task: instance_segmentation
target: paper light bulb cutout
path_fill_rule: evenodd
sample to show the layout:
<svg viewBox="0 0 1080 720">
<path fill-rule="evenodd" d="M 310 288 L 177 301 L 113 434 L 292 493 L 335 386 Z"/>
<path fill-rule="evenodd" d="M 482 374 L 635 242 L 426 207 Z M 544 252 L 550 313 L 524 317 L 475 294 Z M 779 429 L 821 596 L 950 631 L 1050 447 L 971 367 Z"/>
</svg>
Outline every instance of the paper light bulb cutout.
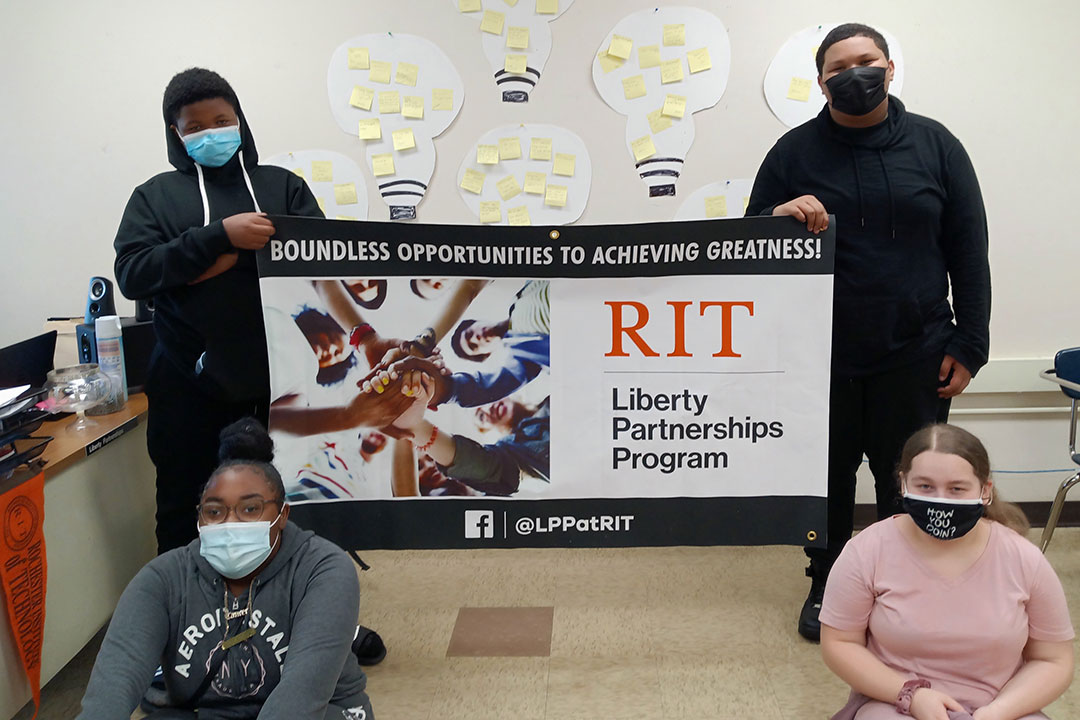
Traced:
<svg viewBox="0 0 1080 720">
<path fill-rule="evenodd" d="M 572 4 L 574 0 L 518 0 L 513 4 L 500 0 L 448 0 L 462 16 L 476 23 L 484 53 L 489 61 L 495 82 L 504 102 L 528 102 L 531 93 L 541 76 L 552 49 L 552 37 L 549 23 L 562 15 Z"/>
<path fill-rule="evenodd" d="M 730 219 L 744 217 L 746 208 L 753 185 L 753 179 L 740 178 L 720 181 L 708 184 L 697 189 L 682 202 L 673 219 L 677 221 L 687 221 L 711 219 Z"/>
<path fill-rule="evenodd" d="M 315 197 L 327 219 L 366 220 L 368 213 L 368 198 L 367 187 L 363 171 L 354 160 L 340 153 L 318 149 L 312 149 L 281 153 L 270 158 L 266 162 L 289 170 L 303 178 Z"/>
<path fill-rule="evenodd" d="M 638 11 L 622 19 L 607 35 L 595 55 L 591 69 L 594 83 L 604 101 L 626 117 L 626 144 L 639 175 L 649 188 L 650 197 L 672 195 L 685 158 L 694 138 L 693 113 L 715 105 L 725 91 L 730 67 L 730 43 L 724 24 L 712 13 L 693 7 L 663 7 Z"/>
<path fill-rule="evenodd" d="M 432 139 L 445 131 L 457 115 L 464 100 L 464 87 L 461 77 L 446 54 L 430 41 L 415 35 L 383 33 L 372 33 L 351 38 L 336 49 L 330 60 L 327 77 L 328 96 L 333 114 L 341 129 L 364 143 L 366 163 L 394 220 L 416 219 L 416 207 L 423 198 L 434 170 L 436 155 Z"/>
<path fill-rule="evenodd" d="M 576 221 L 582 214 L 589 196 L 592 176 L 591 161 L 584 141 L 577 135 L 559 126 L 540 124 L 516 124 L 495 128 L 484 133 L 468 151 L 459 169 L 457 179 L 459 192 L 466 205 L 485 224 L 508 225 L 564 225 Z"/>
<path fill-rule="evenodd" d="M 795 127 L 814 118 L 821 110 L 826 101 L 817 83 L 818 74 L 815 60 L 818 48 L 828 33 L 840 23 L 827 23 L 806 28 L 795 34 L 785 42 L 771 62 L 764 79 L 763 90 L 767 103 L 776 117 L 788 127 Z M 895 73 L 889 89 L 890 94 L 900 97 L 904 76 L 904 66 L 900 44 L 892 34 L 877 27 L 888 43 L 890 58 L 894 61 Z"/>
</svg>

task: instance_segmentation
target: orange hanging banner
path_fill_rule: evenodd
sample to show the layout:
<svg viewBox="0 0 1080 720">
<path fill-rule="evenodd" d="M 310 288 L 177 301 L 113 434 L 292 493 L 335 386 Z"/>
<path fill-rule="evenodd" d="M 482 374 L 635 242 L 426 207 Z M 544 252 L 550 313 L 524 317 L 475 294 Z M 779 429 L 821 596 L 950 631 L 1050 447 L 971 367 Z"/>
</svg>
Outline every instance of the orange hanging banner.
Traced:
<svg viewBox="0 0 1080 720">
<path fill-rule="evenodd" d="M 3 536 L 0 542 L 0 571 L 8 617 L 23 666 L 30 683 L 35 705 L 35 718 L 40 704 L 40 680 L 45 608 L 47 565 L 43 527 L 44 518 L 43 473 L 0 495 L 0 522 Z"/>
</svg>

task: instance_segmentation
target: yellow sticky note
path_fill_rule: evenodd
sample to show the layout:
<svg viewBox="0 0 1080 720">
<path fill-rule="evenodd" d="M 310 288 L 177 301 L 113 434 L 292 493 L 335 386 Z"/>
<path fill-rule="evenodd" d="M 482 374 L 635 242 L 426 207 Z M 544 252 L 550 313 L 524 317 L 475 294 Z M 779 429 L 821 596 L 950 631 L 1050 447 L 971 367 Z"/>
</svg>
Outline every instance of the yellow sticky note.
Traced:
<svg viewBox="0 0 1080 720">
<path fill-rule="evenodd" d="M 524 192 L 531 194 L 537 194 L 541 195 L 545 194 L 546 176 L 543 172 L 526 172 L 524 182 Z"/>
<path fill-rule="evenodd" d="M 625 60 L 629 58 L 633 44 L 632 39 L 617 34 L 613 36 L 608 48 L 607 55 Z"/>
<path fill-rule="evenodd" d="M 348 69 L 352 70 L 361 69 L 369 69 L 370 60 L 369 55 L 369 48 L 348 48 Z"/>
<path fill-rule="evenodd" d="M 338 215 L 334 218 L 337 220 L 351 221 L 355 221 L 359 219 L 353 216 L 343 215 Z"/>
<path fill-rule="evenodd" d="M 609 55 L 605 49 L 598 54 L 598 58 L 602 69 L 605 74 L 622 66 L 625 61 Z"/>
<path fill-rule="evenodd" d="M 373 172 L 376 177 L 394 174 L 396 172 L 392 153 L 386 153 L 372 156 Z"/>
<path fill-rule="evenodd" d="M 417 65 L 412 64 L 405 62 L 399 62 L 396 70 L 395 81 L 399 85 L 416 86 L 417 82 L 419 69 Z"/>
<path fill-rule="evenodd" d="M 366 118 L 359 120 L 358 137 L 363 140 L 374 140 L 381 139 L 381 124 L 379 118 Z"/>
<path fill-rule="evenodd" d="M 552 145 L 552 138 L 532 138 L 530 144 L 530 160 L 551 161 Z"/>
<path fill-rule="evenodd" d="M 651 45 L 649 46 L 643 46 L 638 49 L 639 68 L 644 69 L 660 66 L 661 61 L 659 45 Z"/>
<path fill-rule="evenodd" d="M 521 188 L 516 179 L 513 175 L 508 175 L 497 182 L 496 185 L 498 191 L 504 202 L 505 201 L 517 195 L 521 192 Z"/>
<path fill-rule="evenodd" d="M 723 195 L 705 197 L 705 202 L 706 218 L 727 217 L 726 197 Z"/>
<path fill-rule="evenodd" d="M 527 56 L 519 54 L 509 54 L 505 56 L 504 68 L 506 72 L 514 74 L 525 74 L 527 65 Z"/>
<path fill-rule="evenodd" d="M 325 199 L 320 197 L 321 198 L 317 198 L 317 202 L 320 209 L 325 217 L 326 208 L 326 204 Z"/>
<path fill-rule="evenodd" d="M 636 161 L 639 162 L 656 154 L 656 150 L 650 135 L 646 135 L 632 141 L 632 150 Z"/>
<path fill-rule="evenodd" d="M 662 109 L 662 114 L 669 117 L 680 118 L 684 117 L 687 99 L 685 96 L 669 94 L 666 95 L 664 105 Z"/>
<path fill-rule="evenodd" d="M 464 13 L 476 12 L 482 9 L 482 4 L 481 0 L 458 0 L 459 12 Z"/>
<path fill-rule="evenodd" d="M 355 86 L 351 94 L 350 101 L 350 105 L 365 110 L 370 110 L 372 106 L 372 102 L 374 97 L 374 90 L 361 86 Z"/>
<path fill-rule="evenodd" d="M 554 164 L 553 173 L 557 175 L 568 176 L 573 176 L 575 171 L 576 158 L 575 154 L 556 153 Z"/>
<path fill-rule="evenodd" d="M 477 146 L 477 164 L 497 164 L 500 159 L 498 145 L 489 145 L 481 144 Z"/>
<path fill-rule="evenodd" d="M 453 89 L 436 88 L 432 90 L 432 111 L 449 111 L 453 109 Z"/>
<path fill-rule="evenodd" d="M 689 68 L 691 74 L 707 70 L 711 68 L 711 59 L 707 47 L 703 47 L 687 53 L 687 57 Z"/>
<path fill-rule="evenodd" d="M 673 124 L 671 118 L 663 115 L 662 109 L 658 109 L 647 114 L 647 118 L 649 123 L 651 132 L 655 134 L 667 129 Z"/>
<path fill-rule="evenodd" d="M 750 198 L 749 196 L 744 196 L 743 199 L 743 211 L 744 215 L 747 209 Z"/>
<path fill-rule="evenodd" d="M 499 201 L 481 201 L 479 205 L 479 219 L 481 223 L 496 223 L 501 221 L 502 217 Z"/>
<path fill-rule="evenodd" d="M 505 14 L 491 10 L 485 10 L 480 27 L 481 31 L 496 35 L 502 35 L 505 18 Z"/>
<path fill-rule="evenodd" d="M 529 45 L 529 29 L 526 27 L 520 27 L 510 26 L 508 32 L 506 46 L 515 49 L 527 49 Z"/>
<path fill-rule="evenodd" d="M 406 127 L 392 132 L 393 147 L 395 151 L 401 151 L 411 149 L 416 147 L 413 131 L 411 127 Z"/>
<path fill-rule="evenodd" d="M 814 46 L 811 50 L 811 54 L 814 59 L 816 64 L 816 57 L 820 46 Z"/>
<path fill-rule="evenodd" d="M 460 187 L 475 194 L 481 194 L 486 177 L 485 174 L 476 170 L 470 168 L 465 171 L 464 177 L 461 182 Z"/>
<path fill-rule="evenodd" d="M 802 102 L 809 102 L 811 86 L 811 80 L 806 78 L 792 77 L 790 82 L 786 98 Z"/>
<path fill-rule="evenodd" d="M 498 151 L 500 160 L 508 160 L 521 158 L 522 153 L 519 138 L 515 136 L 500 138 L 498 141 Z"/>
<path fill-rule="evenodd" d="M 624 78 L 622 82 L 625 98 L 629 100 L 645 96 L 646 90 L 644 79 L 642 75 L 636 75 L 630 77 Z"/>
<path fill-rule="evenodd" d="M 370 60 L 369 81 L 384 84 L 389 84 L 391 80 L 391 63 L 382 61 Z"/>
<path fill-rule="evenodd" d="M 684 76 L 681 58 L 678 58 L 661 62 L 661 82 L 664 84 L 683 81 Z"/>
<path fill-rule="evenodd" d="M 291 171 L 299 177 L 304 178 L 305 178 L 305 174 L 303 169 L 301 168 L 295 168 Z"/>
<path fill-rule="evenodd" d="M 558 0 L 536 0 L 535 10 L 537 14 L 558 14 Z"/>
<path fill-rule="evenodd" d="M 503 0 L 508 6 L 512 7 L 516 6 L 518 0 Z"/>
<path fill-rule="evenodd" d="M 548 184 L 546 188 L 545 201 L 545 205 L 557 207 L 565 207 L 567 199 L 567 186 Z"/>
<path fill-rule="evenodd" d="M 402 113 L 405 118 L 416 119 L 423 119 L 424 115 L 424 98 L 420 96 L 405 96 L 403 100 L 403 108 Z"/>
<path fill-rule="evenodd" d="M 508 209 L 508 223 L 512 226 L 527 226 L 531 225 L 531 221 L 529 215 L 527 206 L 521 205 L 523 206 Z"/>
<path fill-rule="evenodd" d="M 378 105 L 380 114 L 390 114 L 399 113 L 401 108 L 399 91 L 383 91 L 378 93 Z"/>
<path fill-rule="evenodd" d="M 332 161 L 312 161 L 312 182 L 331 182 L 333 179 Z"/>
<path fill-rule="evenodd" d="M 663 46 L 681 46 L 685 45 L 685 24 L 665 24 L 663 27 Z"/>
<path fill-rule="evenodd" d="M 335 202 L 339 205 L 355 204 L 358 202 L 356 188 L 354 183 L 347 183 L 343 184 L 338 184 L 334 185 L 334 192 Z"/>
</svg>

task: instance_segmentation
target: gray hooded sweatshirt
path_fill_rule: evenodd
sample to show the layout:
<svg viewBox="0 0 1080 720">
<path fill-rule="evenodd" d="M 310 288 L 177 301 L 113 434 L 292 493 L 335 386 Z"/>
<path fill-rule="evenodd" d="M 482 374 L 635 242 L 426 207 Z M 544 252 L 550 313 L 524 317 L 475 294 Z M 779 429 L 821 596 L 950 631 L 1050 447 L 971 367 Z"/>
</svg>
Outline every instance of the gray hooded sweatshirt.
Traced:
<svg viewBox="0 0 1080 720">
<path fill-rule="evenodd" d="M 298 720 L 323 718 L 329 702 L 344 707 L 365 703 L 366 678 L 350 648 L 356 625 L 360 590 L 355 569 L 346 554 L 328 541 L 289 522 L 281 534 L 281 549 L 240 598 L 228 598 L 229 610 L 246 608 L 250 591 L 255 593 L 249 618 L 237 618 L 225 624 L 225 581 L 200 554 L 200 539 L 155 558 L 138 573 L 122 594 L 98 655 L 83 702 L 79 720 L 128 720 L 148 687 L 158 664 L 162 667 L 170 705 L 184 707 L 207 675 L 209 664 L 224 652 L 225 661 L 199 703 L 199 717 Z M 246 621 L 256 631 L 253 637 L 223 651 L 222 641 L 239 633 Z"/>
</svg>

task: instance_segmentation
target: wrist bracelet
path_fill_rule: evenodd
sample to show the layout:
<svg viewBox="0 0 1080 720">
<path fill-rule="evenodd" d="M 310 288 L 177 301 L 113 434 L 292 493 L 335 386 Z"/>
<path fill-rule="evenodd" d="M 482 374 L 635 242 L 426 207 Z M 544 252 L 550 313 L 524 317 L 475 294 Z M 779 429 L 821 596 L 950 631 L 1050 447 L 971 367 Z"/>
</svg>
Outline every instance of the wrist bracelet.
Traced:
<svg viewBox="0 0 1080 720">
<path fill-rule="evenodd" d="M 375 334 L 375 330 L 370 324 L 365 322 L 354 327 L 350 334 L 349 341 L 350 345 L 359 350 L 359 348 L 365 338 Z"/>
<path fill-rule="evenodd" d="M 439 430 L 438 430 L 437 426 L 432 425 L 432 431 L 427 443 L 423 445 L 417 446 L 416 449 L 422 452 L 425 452 L 432 447 L 437 438 Z"/>
<path fill-rule="evenodd" d="M 931 687 L 930 682 L 924 679 L 916 679 L 905 682 L 898 694 L 895 705 L 898 713 L 910 716 L 911 714 L 910 709 L 914 693 L 918 689 Z"/>
</svg>

